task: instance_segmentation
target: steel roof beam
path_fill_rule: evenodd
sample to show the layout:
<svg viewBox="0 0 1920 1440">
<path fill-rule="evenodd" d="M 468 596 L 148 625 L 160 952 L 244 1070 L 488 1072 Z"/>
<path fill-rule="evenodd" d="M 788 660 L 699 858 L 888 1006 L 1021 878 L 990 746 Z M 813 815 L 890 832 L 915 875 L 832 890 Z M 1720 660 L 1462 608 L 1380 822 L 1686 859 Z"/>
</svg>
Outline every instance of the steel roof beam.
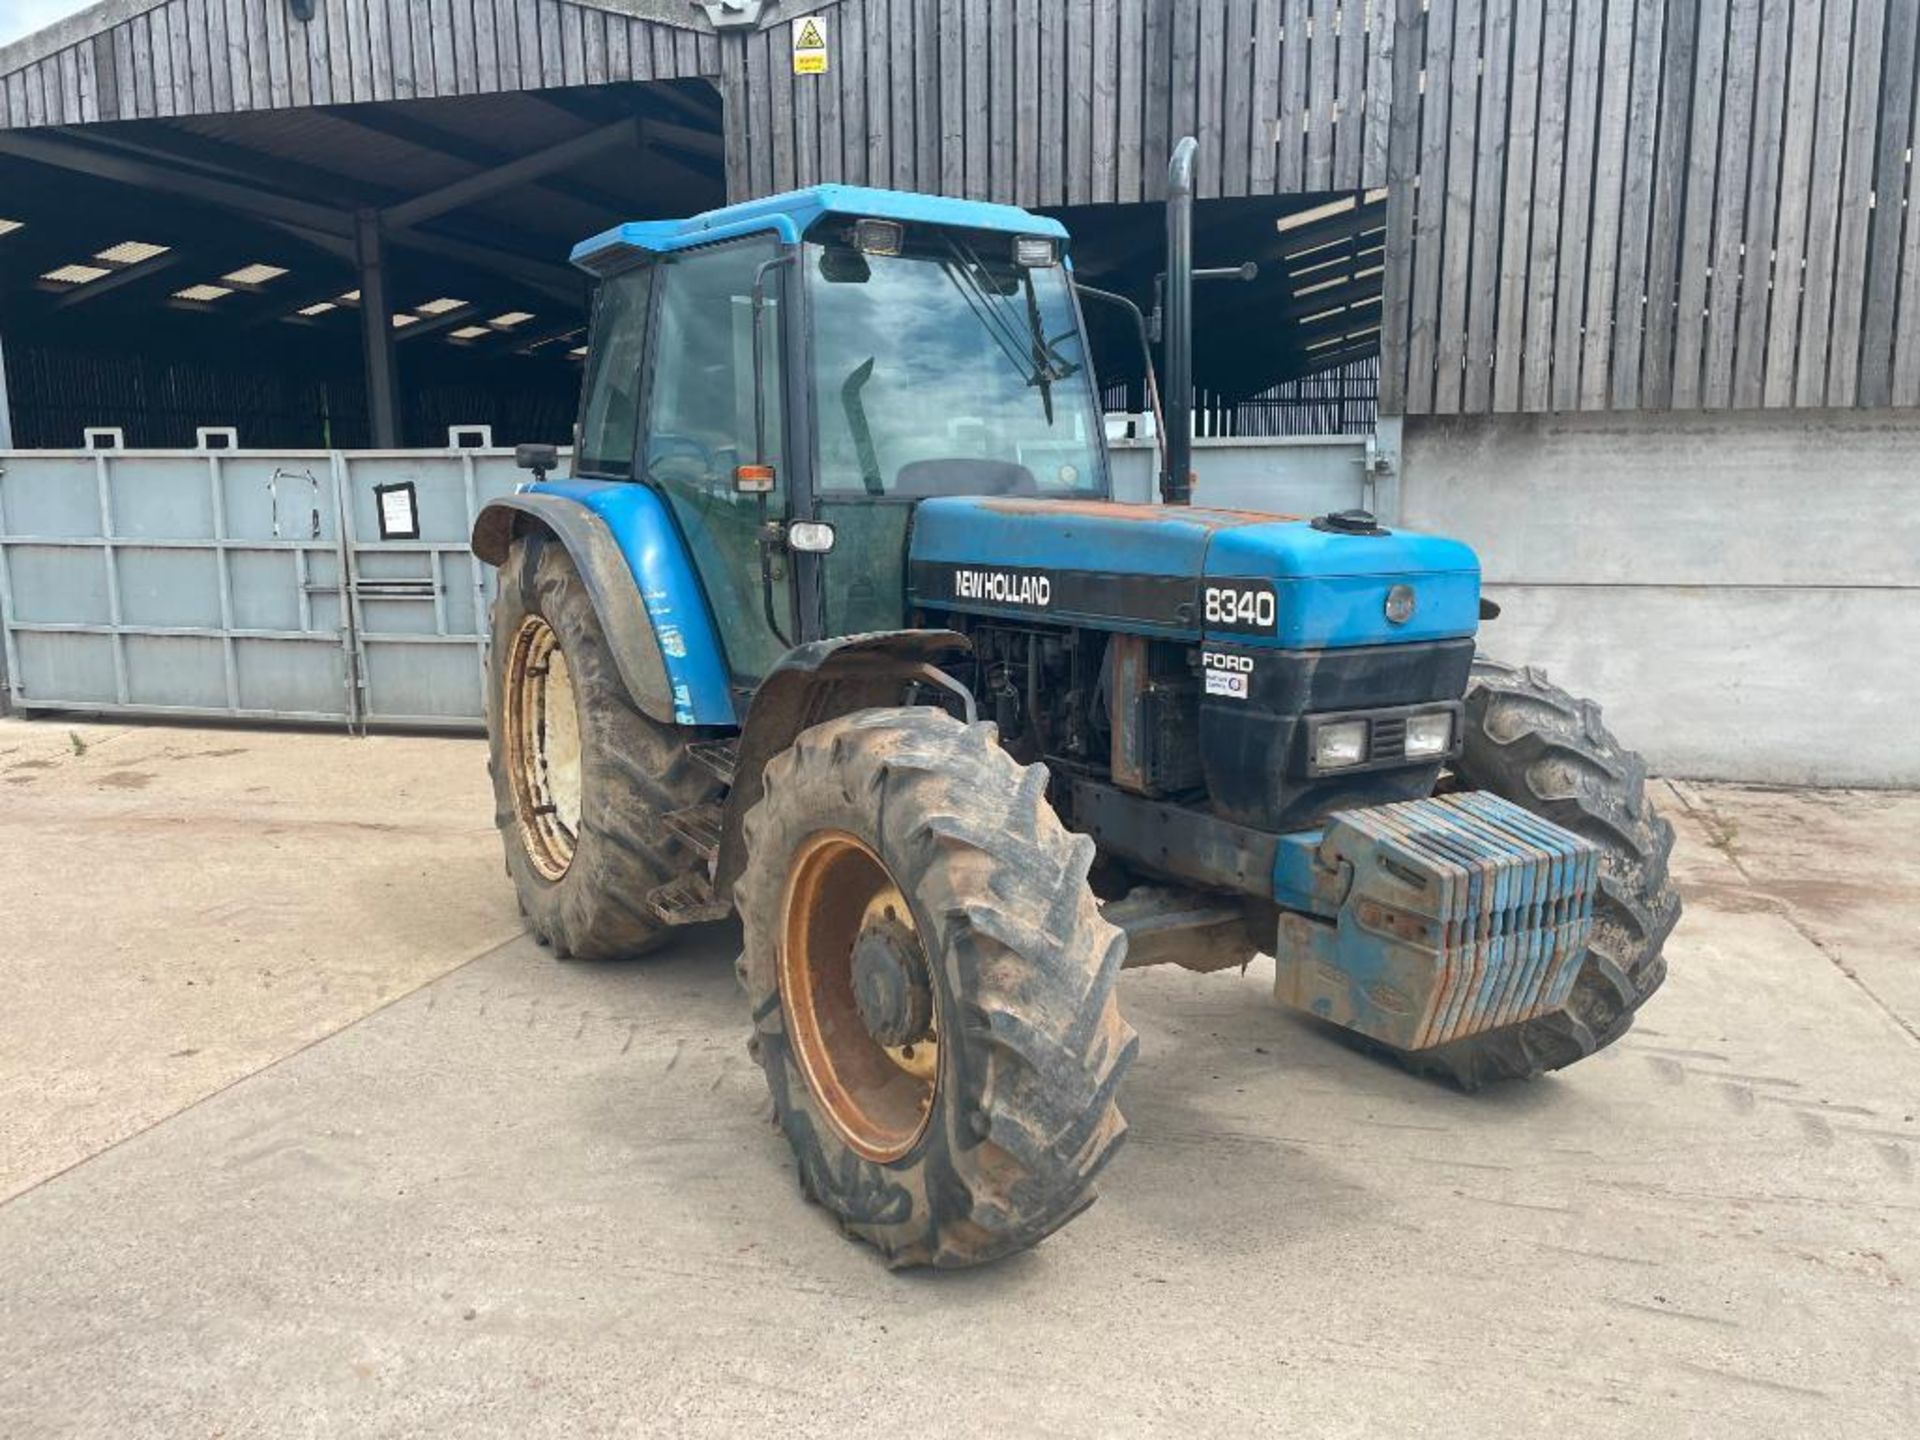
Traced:
<svg viewBox="0 0 1920 1440">
<path fill-rule="evenodd" d="M 578 308 L 584 301 L 586 277 L 563 264 L 542 261 L 441 235 L 417 230 L 387 231 L 386 239 L 391 244 L 451 259 L 474 268 L 515 279 Z"/>
<path fill-rule="evenodd" d="M 482 307 L 476 304 L 468 304 L 436 315 L 422 316 L 419 320 L 394 330 L 394 339 L 401 343 L 454 329 L 474 321 L 481 313 Z"/>
<path fill-rule="evenodd" d="M 514 337 L 517 342 L 513 347 L 513 353 L 521 355 L 532 355 L 549 344 L 578 334 L 587 328 L 587 321 L 584 317 L 567 324 L 554 324 Z"/>
<path fill-rule="evenodd" d="M 267 192 L 247 185 L 186 172 L 68 140 L 26 133 L 0 132 L 0 153 L 143 188 L 161 190 L 299 229 L 348 238 L 354 233 L 351 215 L 324 205 Z"/>
<path fill-rule="evenodd" d="M 724 143 L 721 135 L 712 131 L 645 117 L 641 122 L 642 142 L 648 146 L 667 145 L 704 158 L 718 160 L 723 158 Z"/>
<path fill-rule="evenodd" d="M 490 196 L 565 169 L 608 148 L 636 143 L 640 133 L 638 123 L 630 119 L 610 124 L 390 206 L 383 211 L 383 220 L 390 229 L 403 229 Z"/>
<path fill-rule="evenodd" d="M 57 310 L 79 305 L 141 282 L 178 264 L 184 257 L 178 249 L 170 249 L 165 252 L 114 270 L 106 276 L 84 283 L 62 292 L 54 299 L 51 308 Z"/>
<path fill-rule="evenodd" d="M 329 119 L 371 135 L 402 142 L 440 157 L 491 169 L 510 162 L 514 157 L 483 142 L 428 124 L 410 115 L 381 106 L 342 106 L 319 107 Z M 589 205 L 612 213 L 625 213 L 633 207 L 630 200 L 574 178 L 550 177 L 533 183 L 533 187 L 577 203 Z"/>
</svg>

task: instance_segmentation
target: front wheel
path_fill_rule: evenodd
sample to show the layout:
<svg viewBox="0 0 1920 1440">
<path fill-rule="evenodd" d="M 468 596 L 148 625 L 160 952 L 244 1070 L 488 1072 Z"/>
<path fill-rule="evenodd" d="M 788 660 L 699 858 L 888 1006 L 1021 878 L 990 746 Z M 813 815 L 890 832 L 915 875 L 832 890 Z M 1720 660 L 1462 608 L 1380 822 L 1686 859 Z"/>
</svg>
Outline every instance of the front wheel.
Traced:
<svg viewBox="0 0 1920 1440">
<path fill-rule="evenodd" d="M 755 1053 L 766 1073 L 780 1123 L 797 1157 L 802 1188 L 895 1265 L 977 1265 L 1034 1244 L 1093 1202 L 1093 1182 L 1126 1133 L 1114 1096 L 1136 1047 L 1114 999 L 1126 938 L 1102 919 L 1086 880 L 1094 843 L 1066 831 L 1047 802 L 1045 767 L 1017 765 L 987 724 L 964 725 L 940 711 L 922 708 L 863 711 L 813 727 L 766 767 L 763 796 L 744 822 L 748 860 L 735 892 L 746 941 L 739 972 L 752 1001 Z"/>
<path fill-rule="evenodd" d="M 1646 766 L 1640 755 L 1623 747 L 1603 723 L 1599 707 L 1552 684 L 1539 669 L 1516 667 L 1482 657 L 1475 659 L 1465 703 L 1465 746 L 1453 774 L 1460 788 L 1489 791 L 1591 841 L 1600 851 L 1600 879 L 1589 948 L 1566 1006 L 1551 1013 L 1420 1052 L 1398 1052 L 1409 1068 L 1448 1076 L 1465 1088 L 1558 1069 L 1589 1056 L 1627 1033 L 1635 1013 L 1665 979 L 1664 944 L 1680 913 L 1680 902 L 1668 870 L 1675 834 L 1646 795 Z"/>
<path fill-rule="evenodd" d="M 561 543 L 538 531 L 516 540 L 500 570 L 489 657 L 489 764 L 508 871 L 535 938 L 565 958 L 612 959 L 636 955 L 658 943 L 667 927 L 647 903 L 652 892 L 695 869 L 699 859 L 660 821 L 663 815 L 711 800 L 719 782 L 690 757 L 685 733 L 647 718 L 630 697 L 579 571 Z"/>
</svg>

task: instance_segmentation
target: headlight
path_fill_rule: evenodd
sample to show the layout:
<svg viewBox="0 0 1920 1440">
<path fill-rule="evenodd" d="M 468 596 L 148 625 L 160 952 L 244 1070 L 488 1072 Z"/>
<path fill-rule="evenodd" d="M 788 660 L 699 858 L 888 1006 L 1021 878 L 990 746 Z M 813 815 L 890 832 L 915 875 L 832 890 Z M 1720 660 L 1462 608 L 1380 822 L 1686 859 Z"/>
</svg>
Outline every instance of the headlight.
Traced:
<svg viewBox="0 0 1920 1440">
<path fill-rule="evenodd" d="M 788 548 L 799 552 L 824 554 L 833 551 L 836 538 L 834 528 L 829 524 L 820 522 L 796 521 L 787 526 L 786 537 Z"/>
<path fill-rule="evenodd" d="M 1404 753 L 1408 758 L 1441 756 L 1447 753 L 1452 739 L 1452 717 L 1449 712 L 1410 716 L 1406 723 Z"/>
<path fill-rule="evenodd" d="M 1364 719 L 1320 726 L 1314 733 L 1313 767 L 1320 771 L 1350 767 L 1364 762 L 1367 756 L 1368 724 Z"/>
</svg>

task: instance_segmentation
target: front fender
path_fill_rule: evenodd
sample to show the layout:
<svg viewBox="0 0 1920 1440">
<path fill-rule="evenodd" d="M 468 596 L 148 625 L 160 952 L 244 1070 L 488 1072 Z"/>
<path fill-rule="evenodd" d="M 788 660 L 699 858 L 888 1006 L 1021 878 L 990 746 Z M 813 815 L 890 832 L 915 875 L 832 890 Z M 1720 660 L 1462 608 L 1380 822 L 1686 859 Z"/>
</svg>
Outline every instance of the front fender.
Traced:
<svg viewBox="0 0 1920 1440">
<path fill-rule="evenodd" d="M 503 563 L 514 538 L 535 522 L 558 537 L 576 564 L 630 695 L 648 717 L 665 724 L 730 726 L 737 723 L 724 654 L 694 568 L 663 500 L 645 485 L 570 481 L 538 483 L 489 503 L 476 520 L 471 543 L 477 557 L 496 567 Z"/>
</svg>

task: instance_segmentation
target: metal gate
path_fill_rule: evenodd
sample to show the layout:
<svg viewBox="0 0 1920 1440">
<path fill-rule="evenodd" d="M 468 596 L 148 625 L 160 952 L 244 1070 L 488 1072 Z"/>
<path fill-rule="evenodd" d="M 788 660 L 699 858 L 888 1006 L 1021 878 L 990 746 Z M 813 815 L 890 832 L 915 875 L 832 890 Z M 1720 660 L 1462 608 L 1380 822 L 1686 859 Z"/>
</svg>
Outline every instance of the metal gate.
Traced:
<svg viewBox="0 0 1920 1440">
<path fill-rule="evenodd" d="M 356 672 L 356 712 L 361 723 L 414 726 L 471 725 L 485 721 L 485 646 L 494 572 L 473 555 L 468 542 L 480 508 L 528 477 L 514 467 L 511 452 L 402 452 L 336 453 L 336 487 L 343 500 L 344 557 L 349 577 Z"/>
<path fill-rule="evenodd" d="M 1248 437 L 1195 437 L 1191 458 L 1198 482 L 1192 499 L 1196 505 L 1302 515 L 1359 507 L 1391 519 L 1399 506 L 1398 482 L 1401 421 L 1388 416 L 1367 434 Z M 1151 439 L 1115 437 L 1109 442 L 1114 498 L 1133 503 L 1157 503 L 1158 448 Z M 1109 423 L 1140 419 L 1109 415 Z"/>
<path fill-rule="evenodd" d="M 14 708 L 468 728 L 483 722 L 485 622 L 492 573 L 472 556 L 467 541 L 478 508 L 522 479 L 507 451 L 374 452 L 112 451 L 0 454 L 0 628 L 8 693 Z"/>
</svg>

